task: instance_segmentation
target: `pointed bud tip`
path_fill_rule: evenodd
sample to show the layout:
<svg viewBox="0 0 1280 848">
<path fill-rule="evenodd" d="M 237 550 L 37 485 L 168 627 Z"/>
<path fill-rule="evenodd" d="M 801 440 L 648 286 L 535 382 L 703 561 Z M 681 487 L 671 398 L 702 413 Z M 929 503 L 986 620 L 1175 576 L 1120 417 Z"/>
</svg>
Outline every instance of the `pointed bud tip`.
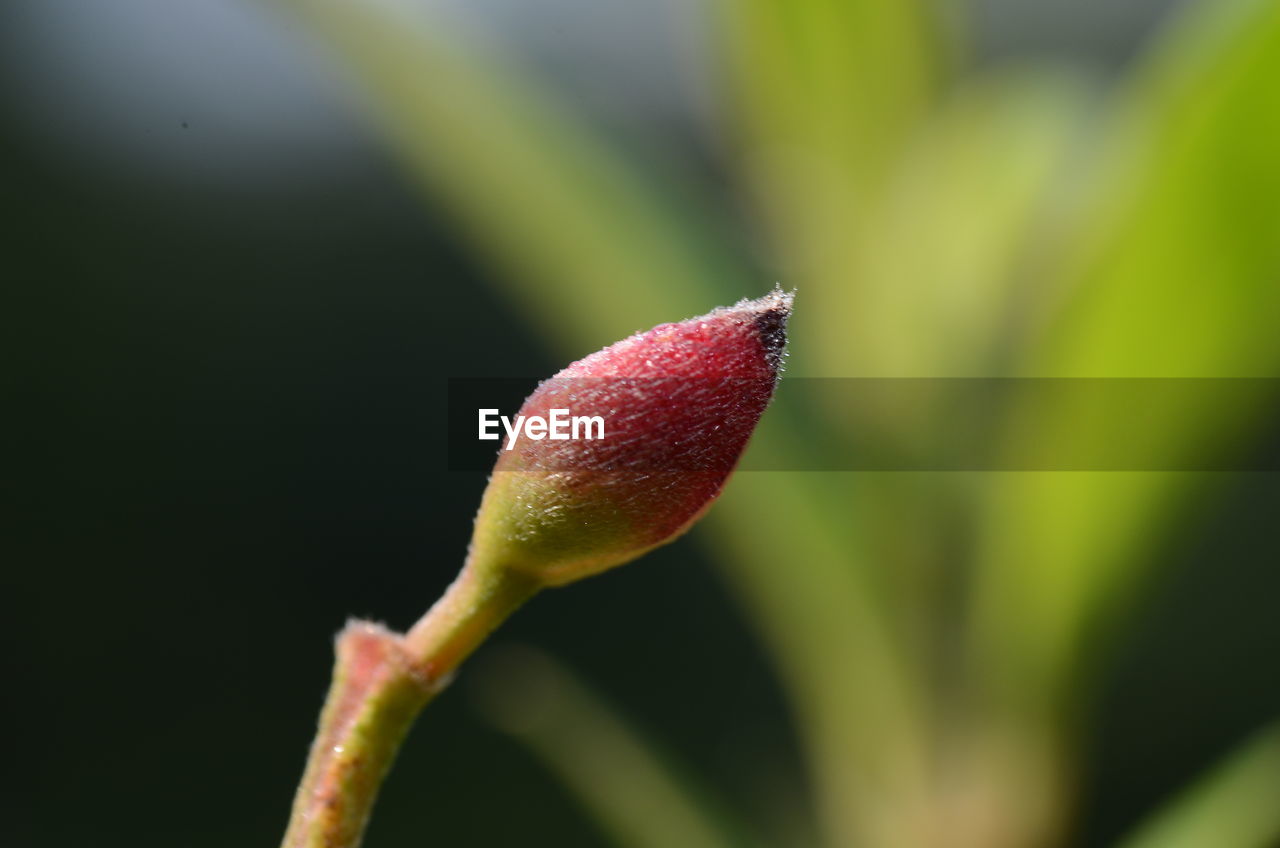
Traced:
<svg viewBox="0 0 1280 848">
<path fill-rule="evenodd" d="M 743 299 L 726 311 L 750 314 L 761 340 L 766 360 L 775 371 L 780 371 L 786 354 L 786 327 L 792 311 L 795 292 L 784 292 L 780 286 L 775 285 L 774 289 L 764 296 L 756 299 Z"/>
</svg>

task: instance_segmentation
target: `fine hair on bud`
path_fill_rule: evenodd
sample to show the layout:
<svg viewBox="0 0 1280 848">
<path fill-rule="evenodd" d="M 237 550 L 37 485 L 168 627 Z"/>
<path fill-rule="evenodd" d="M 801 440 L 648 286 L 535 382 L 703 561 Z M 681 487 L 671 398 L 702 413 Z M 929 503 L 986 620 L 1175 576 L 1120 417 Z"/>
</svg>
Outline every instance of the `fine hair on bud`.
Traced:
<svg viewBox="0 0 1280 848">
<path fill-rule="evenodd" d="M 794 295 L 777 289 L 762 298 L 742 301 L 678 323 L 663 324 L 618 342 L 575 362 L 537 387 L 518 414 L 548 418 L 554 409 L 603 420 L 603 439 L 522 439 L 509 450 L 501 450 L 479 512 L 469 558 L 474 567 L 512 569 L 528 575 L 544 585 L 561 585 L 621 564 L 679 536 L 707 510 L 723 488 L 774 393 L 786 354 L 786 329 Z"/>
</svg>

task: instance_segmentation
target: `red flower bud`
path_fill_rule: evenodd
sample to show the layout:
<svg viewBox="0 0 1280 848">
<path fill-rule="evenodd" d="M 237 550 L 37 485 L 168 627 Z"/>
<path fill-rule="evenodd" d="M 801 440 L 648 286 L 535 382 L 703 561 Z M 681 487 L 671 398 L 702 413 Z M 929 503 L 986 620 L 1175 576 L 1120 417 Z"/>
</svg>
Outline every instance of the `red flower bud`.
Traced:
<svg viewBox="0 0 1280 848">
<path fill-rule="evenodd" d="M 564 584 L 630 560 L 677 537 L 702 515 L 721 491 L 772 396 L 783 358 L 792 296 L 776 290 L 770 295 L 635 335 L 576 362 L 538 386 L 518 415 L 550 420 L 554 409 L 579 419 L 599 418 L 603 438 L 591 438 L 591 425 L 580 428 L 576 438 L 554 438 L 529 432 L 501 453 L 477 517 L 469 560 L 478 567 L 513 569 L 549 586 Z"/>
</svg>

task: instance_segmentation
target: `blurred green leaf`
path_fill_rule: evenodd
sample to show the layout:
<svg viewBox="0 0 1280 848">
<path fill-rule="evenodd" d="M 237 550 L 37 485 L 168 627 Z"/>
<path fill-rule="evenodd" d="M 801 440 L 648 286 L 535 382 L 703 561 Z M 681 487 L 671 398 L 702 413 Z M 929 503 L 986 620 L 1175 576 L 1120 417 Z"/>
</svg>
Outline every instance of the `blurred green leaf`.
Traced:
<svg viewBox="0 0 1280 848">
<path fill-rule="evenodd" d="M 634 848 L 725 848 L 747 844 L 738 825 L 732 824 L 684 772 L 656 754 L 656 745 L 642 738 L 565 669 L 545 654 L 532 649 L 511 647 L 481 668 L 475 688 L 480 706 L 493 723 L 525 744 L 549 769 L 556 773 L 619 845 Z"/>
<path fill-rule="evenodd" d="M 868 572 L 876 563 L 842 515 L 860 481 L 850 474 L 755 471 L 738 473 L 707 520 L 722 555 L 720 560 L 766 641 L 797 717 L 797 729 L 814 779 L 813 789 L 827 845 L 878 844 L 877 835 L 910 833 L 926 767 L 923 694 L 917 677 L 868 585 Z"/>
<path fill-rule="evenodd" d="M 493 263 L 515 299 L 558 342 L 570 331 L 591 349 L 672 317 L 704 313 L 710 291 L 740 291 L 743 271 L 700 216 L 690 190 L 663 183 L 660 173 L 639 174 L 576 115 L 452 21 L 418 19 L 384 5 L 333 0 L 279 0 L 302 15 L 354 74 L 389 139 L 434 200 L 447 210 L 484 260 Z"/>
<path fill-rule="evenodd" d="M 849 221 L 829 218 L 810 204 L 821 197 L 843 206 L 848 199 L 865 197 L 881 166 L 896 156 L 897 148 L 919 120 L 935 87 L 940 41 L 926 5 L 915 0 L 740 0 L 719 3 L 716 31 L 723 36 L 721 48 L 744 163 L 765 201 L 786 246 L 795 247 L 809 241 L 803 226 L 816 222 L 835 228 Z M 799 220 L 785 220 L 799 211 Z"/>
<path fill-rule="evenodd" d="M 1082 175 L 1088 190 L 1079 207 L 1080 237 L 1061 239 L 1057 258 L 1048 257 L 1039 301 L 1048 325 L 1030 324 L 1024 372 L 1036 376 L 1099 377 L 1239 377 L 1271 375 L 1280 363 L 1280 284 L 1280 111 L 1269 107 L 1280 87 L 1280 2 L 1196 3 L 1162 39 L 1132 82 L 1115 101 L 1112 118 L 1098 130 L 1108 141 L 1100 165 Z M 1135 590 L 1134 578 L 1162 521 L 1189 491 L 1211 492 L 1215 479 L 1190 473 L 1028 473 L 992 477 L 985 535 L 986 579 L 980 597 L 983 653 L 976 666 L 996 669 L 1006 696 L 1053 697 L 1078 660 L 1085 628 Z M 1207 445 L 1248 444 L 1248 427 L 1265 398 L 1245 399 L 1231 406 L 1197 403 L 1192 392 L 1175 392 L 1160 409 L 1152 409 L 1145 467 L 1192 468 Z M 1057 396 L 1016 409 L 1007 441 L 1014 455 L 1025 446 L 1099 442 L 1110 422 Z"/>
<path fill-rule="evenodd" d="M 1280 843 L 1280 806 L 1277 802 L 1277 791 L 1280 786 L 1280 725 L 1275 725 L 1257 735 L 1137 829 L 1136 833 L 1121 843 L 1122 848 L 1268 848 Z"/>
<path fill-rule="evenodd" d="M 946 46 L 929 5 L 913 0 L 720 0 L 717 24 L 732 125 L 729 143 L 744 184 L 773 242 L 772 259 L 785 282 L 821 302 L 830 320 L 810 323 L 810 337 L 824 354 L 846 347 L 864 373 L 876 373 L 875 347 L 860 340 L 872 322 L 855 307 L 870 285 L 861 251 L 873 241 L 870 232 L 893 164 L 933 104 Z"/>
<path fill-rule="evenodd" d="M 940 645 L 954 641 L 954 587 L 966 564 L 955 547 L 979 480 L 966 474 L 864 474 L 774 475 L 767 481 L 740 474 L 726 495 L 722 537 L 736 581 L 751 595 L 755 616 L 792 655 L 780 668 L 797 702 L 800 732 L 819 776 L 814 786 L 832 844 L 910 844 L 931 839 L 920 810 L 926 805 L 938 727 L 952 721 L 953 694 L 935 677 Z M 948 375 L 984 373 L 1019 305 L 1011 294 L 1053 213 L 1053 191 L 1066 179 L 1089 91 L 1073 76 L 1046 73 L 983 77 L 958 88 L 893 163 L 892 183 L 865 229 L 875 235 L 857 251 L 861 282 L 802 289 L 794 322 L 795 364 L 803 373 Z M 881 456 L 911 439 L 910 424 L 932 420 L 942 430 L 956 425 L 948 416 L 868 406 L 869 397 L 836 390 L 823 395 L 820 382 L 807 408 L 825 413 L 804 423 L 824 434 L 820 446 Z M 988 755 L 989 772 L 972 779 L 997 782 L 1029 810 L 1041 809 L 1030 800 L 1044 789 L 1025 777 L 1040 766 Z M 756 438 L 768 438 L 793 397 L 810 386 L 803 381 L 781 386 L 779 403 Z M 886 445 L 851 444 L 854 425 L 883 435 Z M 777 561 L 801 564 L 780 576 Z M 777 436 L 797 442 L 798 426 Z"/>
<path fill-rule="evenodd" d="M 999 361 L 1012 323 L 1023 308 L 1021 292 L 1060 214 L 1059 205 L 1081 145 L 1092 89 L 1085 78 L 1062 69 L 1017 68 L 971 77 L 957 83 L 894 162 L 889 190 L 868 226 L 873 238 L 861 250 L 868 279 L 845 295 L 849 311 L 834 316 L 847 321 L 856 313 L 860 344 L 822 352 L 845 375 L 867 368 L 856 360 L 856 347 L 867 346 L 892 370 L 874 374 L 934 377 L 986 376 L 1003 367 Z"/>
</svg>

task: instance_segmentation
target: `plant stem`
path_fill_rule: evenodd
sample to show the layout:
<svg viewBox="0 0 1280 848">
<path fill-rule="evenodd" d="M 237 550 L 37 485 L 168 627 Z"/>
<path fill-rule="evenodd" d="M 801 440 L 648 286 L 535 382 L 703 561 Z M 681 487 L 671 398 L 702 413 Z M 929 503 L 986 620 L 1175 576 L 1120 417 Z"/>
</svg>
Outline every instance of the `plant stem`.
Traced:
<svg viewBox="0 0 1280 848">
<path fill-rule="evenodd" d="M 499 624 L 537 592 L 540 586 L 530 578 L 505 568 L 480 568 L 470 562 L 432 608 L 403 636 L 402 647 L 422 675 L 442 687 L 465 658 L 470 655 Z"/>
<path fill-rule="evenodd" d="M 378 790 L 416 716 L 426 704 L 448 684 L 460 663 L 504 620 L 538 590 L 530 579 L 502 568 L 479 569 L 469 564 L 435 605 L 404 637 L 371 622 L 351 621 L 337 638 L 333 679 L 295 801 L 282 848 L 358 848 Z"/>
</svg>

